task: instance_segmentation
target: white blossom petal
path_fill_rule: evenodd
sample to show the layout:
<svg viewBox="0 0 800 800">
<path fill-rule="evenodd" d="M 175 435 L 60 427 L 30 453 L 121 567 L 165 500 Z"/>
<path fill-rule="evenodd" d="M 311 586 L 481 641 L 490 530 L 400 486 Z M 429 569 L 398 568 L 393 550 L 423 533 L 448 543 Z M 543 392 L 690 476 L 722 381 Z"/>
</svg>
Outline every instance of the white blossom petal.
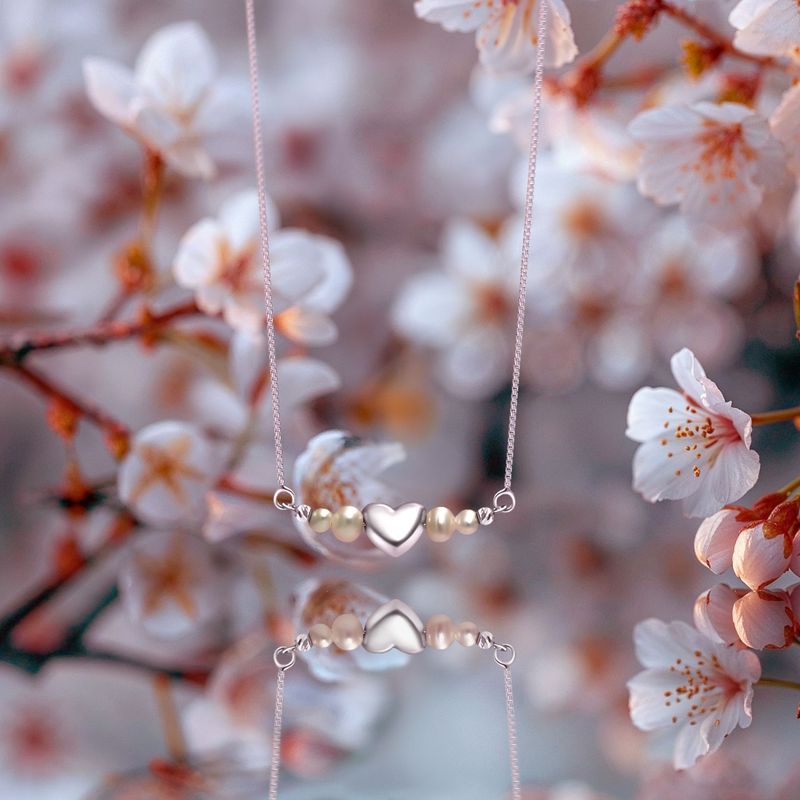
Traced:
<svg viewBox="0 0 800 800">
<path fill-rule="evenodd" d="M 169 25 L 156 32 L 145 44 L 137 60 L 134 72 L 138 85 L 145 95 L 163 108 L 170 109 L 177 117 L 193 114 L 204 98 L 216 74 L 216 58 L 211 44 L 204 30 L 194 21 Z"/>
<path fill-rule="evenodd" d="M 107 59 L 89 57 L 83 61 L 83 72 L 87 93 L 91 102 L 100 113 L 122 127 L 128 127 L 132 122 L 131 104 L 135 93 L 134 78 L 130 69 Z"/>
</svg>

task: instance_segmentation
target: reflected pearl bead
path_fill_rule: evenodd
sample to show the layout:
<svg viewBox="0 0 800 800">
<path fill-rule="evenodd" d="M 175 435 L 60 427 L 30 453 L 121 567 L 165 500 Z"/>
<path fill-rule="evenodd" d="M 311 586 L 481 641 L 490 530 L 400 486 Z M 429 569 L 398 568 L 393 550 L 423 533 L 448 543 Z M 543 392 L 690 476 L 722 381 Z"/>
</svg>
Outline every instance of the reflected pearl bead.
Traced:
<svg viewBox="0 0 800 800">
<path fill-rule="evenodd" d="M 463 646 L 467 647 L 471 647 L 475 645 L 477 641 L 479 633 L 479 629 L 475 623 L 469 621 L 461 623 L 457 628 L 455 636 L 457 641 Z"/>
<path fill-rule="evenodd" d="M 328 531 L 331 527 L 332 514 L 330 510 L 326 508 L 317 508 L 312 511 L 308 521 L 309 527 L 315 532 L 320 534 Z"/>
<path fill-rule="evenodd" d="M 364 635 L 362 623 L 356 615 L 352 614 L 344 614 L 337 617 L 331 626 L 332 638 L 333 643 L 340 649 L 346 651 L 351 651 L 356 649 L 362 644 Z"/>
<path fill-rule="evenodd" d="M 439 614 L 431 617 L 426 624 L 426 636 L 428 645 L 434 649 L 441 650 L 447 649 L 453 642 L 456 634 L 454 623 L 445 615 Z"/>
<path fill-rule="evenodd" d="M 342 506 L 332 515 L 331 522 L 331 529 L 335 538 L 340 541 L 348 543 L 356 540 L 362 532 L 363 524 L 363 519 L 361 511 L 357 508 L 353 506 Z"/>
<path fill-rule="evenodd" d="M 426 519 L 426 526 L 428 534 L 431 540 L 435 542 L 444 542 L 450 539 L 455 529 L 455 519 L 451 511 L 445 507 L 437 507 L 428 511 Z"/>
<path fill-rule="evenodd" d="M 327 625 L 322 623 L 315 623 L 309 630 L 309 637 L 313 645 L 320 648 L 329 648 L 333 641 L 331 628 Z"/>
<path fill-rule="evenodd" d="M 469 535 L 476 532 L 479 526 L 478 513 L 471 509 L 466 509 L 459 512 L 455 519 L 455 524 L 457 529 L 460 533 Z"/>
</svg>

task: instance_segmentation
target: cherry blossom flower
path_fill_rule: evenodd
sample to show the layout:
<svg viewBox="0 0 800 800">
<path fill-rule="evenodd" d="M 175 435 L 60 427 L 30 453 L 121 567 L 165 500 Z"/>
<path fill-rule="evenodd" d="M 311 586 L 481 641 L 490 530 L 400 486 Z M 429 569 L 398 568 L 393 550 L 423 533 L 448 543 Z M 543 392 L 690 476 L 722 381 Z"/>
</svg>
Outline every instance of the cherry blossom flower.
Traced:
<svg viewBox="0 0 800 800">
<path fill-rule="evenodd" d="M 294 463 L 294 486 L 298 488 L 299 502 L 315 508 L 326 508 L 334 510 L 346 504 L 361 508 L 372 502 L 395 503 L 400 499 L 379 477 L 384 470 L 403 461 L 406 457 L 405 448 L 398 442 L 375 443 L 363 440 L 344 431 L 330 429 L 312 438 Z M 327 556 L 355 565 L 364 564 L 385 558 L 384 554 L 376 548 L 363 536 L 351 543 L 340 543 L 331 533 L 315 534 L 304 520 L 295 518 L 295 524 L 306 542 Z"/>
<path fill-rule="evenodd" d="M 153 532 L 138 539 L 129 551 L 119 575 L 121 597 L 130 617 L 139 622 L 148 633 L 159 638 L 174 639 L 184 636 L 213 620 L 220 610 L 223 590 L 220 579 L 216 572 L 209 545 L 200 538 L 190 534 Z"/>
<path fill-rule="evenodd" d="M 707 367 L 726 366 L 739 352 L 744 342 L 744 327 L 739 313 L 730 305 L 730 300 L 744 297 L 754 284 L 759 268 L 759 253 L 752 235 L 746 230 L 720 230 L 674 212 L 660 223 L 644 249 L 631 289 L 632 298 L 646 307 L 655 347 L 665 358 L 684 346 L 689 346 Z"/>
<path fill-rule="evenodd" d="M 742 597 L 747 594 L 746 590 L 734 589 L 725 584 L 719 584 L 700 595 L 697 599 L 694 608 L 694 620 L 696 628 L 703 634 L 709 638 L 724 645 L 742 645 L 733 620 L 733 608 L 737 601 Z"/>
<path fill-rule="evenodd" d="M 215 174 L 215 165 L 203 142 L 212 133 L 222 115 L 221 97 L 215 91 L 216 58 L 211 44 L 202 28 L 193 21 L 168 26 L 155 33 L 145 44 L 137 60 L 134 71 L 116 62 L 100 58 L 87 58 L 84 62 L 84 76 L 89 97 L 98 111 L 163 156 L 170 165 L 187 176 L 210 178 Z"/>
<path fill-rule="evenodd" d="M 637 184 L 641 192 L 662 205 L 680 204 L 681 211 L 689 217 L 723 226 L 733 226 L 748 219 L 758 209 L 767 190 L 780 184 L 784 177 L 785 156 L 780 145 L 771 135 L 767 121 L 747 106 L 729 102 L 718 104 L 701 102 L 688 106 L 660 107 L 640 113 L 630 125 L 630 132 L 644 146 Z"/>
<path fill-rule="evenodd" d="M 414 6 L 418 17 L 443 25 L 444 30 L 464 32 L 476 30 L 476 41 L 482 64 L 493 71 L 525 74 L 534 70 L 537 46 L 538 14 L 536 0 L 524 0 L 509 3 L 490 0 L 418 0 Z M 550 4 L 545 55 L 547 65 L 558 67 L 570 62 L 576 57 L 578 52 L 571 27 L 570 13 L 562 0 L 546 0 Z"/>
<path fill-rule="evenodd" d="M 656 216 L 651 206 L 630 187 L 591 172 L 570 170 L 551 157 L 542 156 L 539 161 L 536 180 L 536 208 L 532 228 L 532 239 L 536 244 L 535 267 L 530 275 L 529 298 L 536 310 L 547 311 L 567 294 L 575 304 L 615 297 L 628 285 L 640 267 L 641 237 L 653 227 Z M 516 265 L 521 247 L 522 212 L 504 225 L 502 241 L 509 262 Z M 520 162 L 512 177 L 512 199 L 522 210 L 527 176 L 527 163 Z"/>
<path fill-rule="evenodd" d="M 449 223 L 444 233 L 442 247 L 443 271 L 428 271 L 413 276 L 403 288 L 392 309 L 392 323 L 397 332 L 417 344 L 431 348 L 438 354 L 437 371 L 444 385 L 457 395 L 475 399 L 487 396 L 499 389 L 508 378 L 512 355 L 509 324 L 516 310 L 518 263 L 506 256 L 495 241 L 479 227 L 467 221 Z"/>
<path fill-rule="evenodd" d="M 800 40 L 800 15 L 796 4 L 788 0 L 740 0 L 730 13 L 729 20 L 732 26 L 738 30 L 733 43 L 739 48 L 750 53 L 764 55 L 797 57 Z"/>
<path fill-rule="evenodd" d="M 206 218 L 193 225 L 182 238 L 173 266 L 176 282 L 194 290 L 198 305 L 209 314 L 220 314 L 233 328 L 253 333 L 260 331 L 264 324 L 264 280 L 259 251 L 258 199 L 255 191 L 245 191 L 230 198 L 222 205 L 218 219 Z M 328 316 L 344 299 L 352 281 L 350 265 L 340 244 L 331 239 L 292 229 L 275 230 L 278 223 L 277 212 L 270 202 L 271 229 L 270 248 L 275 323 L 277 330 L 291 340 L 308 345 L 329 345 L 336 337 L 336 327 Z"/>
<path fill-rule="evenodd" d="M 143 428 L 132 439 L 130 451 L 121 464 L 118 473 L 118 491 L 121 500 L 146 521 L 156 525 L 183 524 L 190 525 L 201 520 L 205 513 L 207 492 L 213 483 L 221 463 L 219 450 L 206 440 L 195 426 L 188 423 L 173 421 L 163 421 Z"/>
<path fill-rule="evenodd" d="M 759 473 L 759 456 L 750 449 L 752 430 L 751 417 L 725 400 L 715 383 L 708 379 L 701 365 L 690 350 L 684 349 L 674 355 L 671 361 L 672 373 L 681 390 L 643 387 L 633 397 L 629 406 L 627 436 L 640 444 L 634 458 L 634 488 L 651 502 L 667 499 L 683 499 L 686 513 L 692 516 L 705 516 L 716 512 L 723 506 L 738 499 L 755 484 Z"/>
<path fill-rule="evenodd" d="M 735 601 L 732 611 L 732 619 L 738 636 L 745 645 L 754 649 L 781 649 L 789 646 L 794 642 L 796 623 L 789 596 L 785 591 L 768 591 L 761 590 L 748 592 Z"/>
<path fill-rule="evenodd" d="M 629 682 L 631 718 L 636 726 L 645 731 L 674 727 L 676 731 L 674 762 L 676 769 L 689 769 L 700 757 L 717 750 L 725 739 L 737 726 L 747 728 L 752 720 L 751 708 L 754 683 L 761 677 L 761 666 L 758 657 L 751 651 L 727 647 L 715 642 L 683 622 L 666 623 L 654 618 L 637 624 L 634 634 L 637 656 L 645 669 Z"/>
<path fill-rule="evenodd" d="M 74 659 L 60 659 L 52 662 L 34 678 L 7 664 L 0 664 L 0 699 L 3 709 L 3 725 L 0 731 L 0 797 L 39 800 L 77 800 L 84 797 L 110 773 L 128 770 L 159 753 L 163 746 L 163 734 L 153 693 L 152 676 L 137 670 L 121 670 L 118 666 L 97 662 L 79 663 Z"/>
</svg>

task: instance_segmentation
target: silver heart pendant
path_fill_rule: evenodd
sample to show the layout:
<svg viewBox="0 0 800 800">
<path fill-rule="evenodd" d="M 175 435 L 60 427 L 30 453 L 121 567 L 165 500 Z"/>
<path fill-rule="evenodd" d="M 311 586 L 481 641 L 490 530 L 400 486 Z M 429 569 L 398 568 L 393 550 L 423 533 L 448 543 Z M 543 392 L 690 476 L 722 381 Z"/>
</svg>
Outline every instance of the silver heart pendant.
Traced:
<svg viewBox="0 0 800 800">
<path fill-rule="evenodd" d="M 413 546 L 421 535 L 424 529 L 425 509 L 419 503 L 407 503 L 395 509 L 385 504 L 375 503 L 366 506 L 363 511 L 367 535 L 374 545 L 393 557 L 401 556 Z"/>
<path fill-rule="evenodd" d="M 374 653 L 384 653 L 394 649 L 409 654 L 420 653 L 426 646 L 423 623 L 417 614 L 403 602 L 395 599 L 382 605 L 370 616 L 365 625 L 363 647 L 368 651 Z"/>
</svg>

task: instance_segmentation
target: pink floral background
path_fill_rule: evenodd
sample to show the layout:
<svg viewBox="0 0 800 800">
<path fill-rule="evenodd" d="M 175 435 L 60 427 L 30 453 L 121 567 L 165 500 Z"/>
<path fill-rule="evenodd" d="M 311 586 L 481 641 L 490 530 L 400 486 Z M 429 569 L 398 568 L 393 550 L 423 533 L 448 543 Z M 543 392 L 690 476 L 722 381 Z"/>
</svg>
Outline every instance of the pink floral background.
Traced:
<svg viewBox="0 0 800 800">
<path fill-rule="evenodd" d="M 474 621 L 517 648 L 514 672 L 525 800 L 737 800 L 798 797 L 800 553 L 796 438 L 800 408 L 797 281 L 800 215 L 795 182 L 800 166 L 800 12 L 794 0 L 549 0 L 542 144 L 538 166 L 514 488 L 518 507 L 473 535 L 420 544 L 392 563 L 362 539 L 348 545 L 273 508 L 274 471 L 243 2 L 28 0 L 0 6 L 0 659 L 0 800 L 189 800 L 266 798 L 275 675 L 272 652 L 314 623 L 347 611 L 364 619 L 388 597 L 400 597 L 420 613 Z M 256 3 L 280 376 L 288 480 L 313 507 L 409 501 L 458 509 L 486 506 L 502 483 L 538 4 L 546 0 L 298 0 Z M 456 645 L 415 657 L 312 649 L 287 676 L 282 798 L 508 798 L 502 676 L 488 653 Z"/>
</svg>

